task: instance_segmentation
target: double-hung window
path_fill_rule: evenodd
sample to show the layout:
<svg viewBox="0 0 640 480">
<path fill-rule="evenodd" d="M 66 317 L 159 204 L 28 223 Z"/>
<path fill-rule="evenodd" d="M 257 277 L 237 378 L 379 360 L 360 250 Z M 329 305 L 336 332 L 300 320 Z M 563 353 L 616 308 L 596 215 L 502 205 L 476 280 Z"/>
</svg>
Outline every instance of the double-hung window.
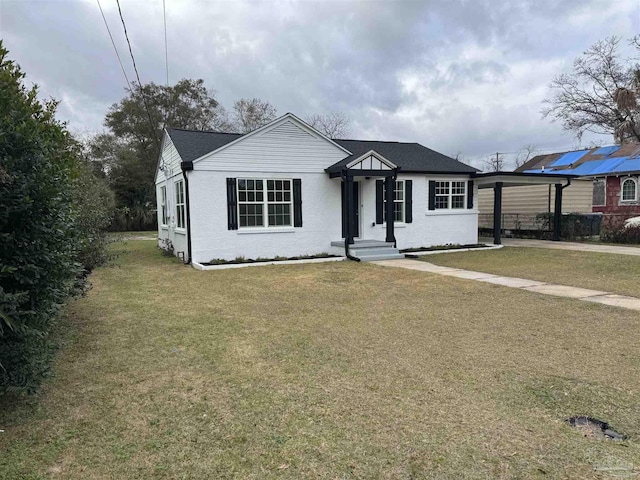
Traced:
<svg viewBox="0 0 640 480">
<path fill-rule="evenodd" d="M 466 192 L 467 182 L 463 181 L 435 181 L 435 209 L 464 209 L 465 207 Z"/>
<path fill-rule="evenodd" d="M 237 186 L 239 227 L 279 227 L 292 226 L 292 181 L 288 179 L 237 179 Z"/>
<path fill-rule="evenodd" d="M 632 178 L 628 178 L 623 181 L 621 187 L 621 202 L 635 202 L 637 199 L 637 184 L 636 180 Z"/>
<path fill-rule="evenodd" d="M 394 222 L 405 222 L 405 184 L 404 180 L 396 180 L 394 190 Z M 386 183 L 383 189 L 383 218 L 386 223 Z"/>
<path fill-rule="evenodd" d="M 185 211 L 185 201 L 184 186 L 184 182 L 185 181 L 181 180 L 175 183 L 176 191 L 176 228 L 185 228 L 185 223 L 186 218 Z"/>
<path fill-rule="evenodd" d="M 162 225 L 167 225 L 168 221 L 167 210 L 167 195 L 166 186 L 162 186 L 160 189 L 161 197 L 161 219 Z"/>
</svg>

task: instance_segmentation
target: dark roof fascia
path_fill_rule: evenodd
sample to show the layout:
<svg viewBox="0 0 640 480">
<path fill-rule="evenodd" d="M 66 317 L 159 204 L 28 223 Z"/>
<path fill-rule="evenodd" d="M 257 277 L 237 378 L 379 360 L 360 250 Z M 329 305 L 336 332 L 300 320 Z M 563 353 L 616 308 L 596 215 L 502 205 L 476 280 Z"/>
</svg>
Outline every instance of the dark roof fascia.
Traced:
<svg viewBox="0 0 640 480">
<path fill-rule="evenodd" d="M 437 175 L 447 175 L 449 176 L 454 175 L 461 176 L 472 177 L 476 174 L 473 172 L 445 171 L 419 170 L 407 170 L 399 168 L 398 167 L 397 172 L 399 175 L 406 174 L 414 174 Z M 341 177 L 344 171 L 345 173 L 349 169 L 332 169 L 328 168 L 324 171 L 329 174 L 330 178 L 334 178 Z M 385 174 L 375 173 L 373 174 L 367 174 L 367 176 L 388 176 Z M 361 172 L 360 170 L 356 170 L 356 172 Z M 363 174 L 358 176 L 364 176 Z"/>
<path fill-rule="evenodd" d="M 408 170 L 402 169 L 401 173 L 421 174 L 436 175 L 451 175 L 472 176 L 474 175 L 479 171 L 475 169 L 472 171 L 444 171 L 422 170 Z M 473 166 L 469 168 L 474 168 Z"/>
</svg>

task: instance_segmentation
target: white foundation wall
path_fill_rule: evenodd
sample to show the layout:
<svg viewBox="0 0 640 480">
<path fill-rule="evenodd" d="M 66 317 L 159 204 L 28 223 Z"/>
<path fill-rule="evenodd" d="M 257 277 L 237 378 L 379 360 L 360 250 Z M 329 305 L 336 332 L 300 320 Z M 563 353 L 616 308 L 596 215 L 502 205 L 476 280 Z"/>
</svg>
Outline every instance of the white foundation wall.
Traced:
<svg viewBox="0 0 640 480">
<path fill-rule="evenodd" d="M 450 210 L 428 210 L 428 180 L 468 180 L 468 178 L 454 177 L 428 177 L 424 175 L 405 175 L 399 174 L 397 180 L 412 180 L 412 205 L 413 219 L 412 223 L 395 223 L 395 235 L 398 249 L 414 248 L 448 244 L 477 244 L 478 238 L 477 187 L 474 186 L 474 208 L 470 209 Z M 372 177 L 368 180 L 359 179 L 361 196 L 360 201 L 360 238 L 366 239 L 385 240 L 386 234 L 386 224 L 375 224 L 376 177 Z"/>
<path fill-rule="evenodd" d="M 283 173 L 246 171 L 222 172 L 195 170 L 188 173 L 191 208 L 191 223 L 192 255 L 193 261 L 201 263 L 217 259 L 232 260 L 240 256 L 247 258 L 272 258 L 278 256 L 292 257 L 293 256 L 334 252 L 330 241 L 341 240 L 341 195 L 339 179 L 332 180 L 325 172 L 313 173 Z M 273 179 L 301 178 L 303 227 L 253 228 L 240 228 L 236 230 L 228 230 L 226 178 Z"/>
</svg>

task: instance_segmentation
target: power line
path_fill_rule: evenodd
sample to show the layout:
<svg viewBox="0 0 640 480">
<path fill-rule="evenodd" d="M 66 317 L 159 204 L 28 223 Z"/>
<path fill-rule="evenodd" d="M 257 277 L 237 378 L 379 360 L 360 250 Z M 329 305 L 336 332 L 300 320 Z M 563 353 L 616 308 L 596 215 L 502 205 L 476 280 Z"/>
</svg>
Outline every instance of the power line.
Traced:
<svg viewBox="0 0 640 480">
<path fill-rule="evenodd" d="M 580 150 L 586 150 L 591 148 L 589 147 L 579 147 L 571 146 L 569 147 L 555 148 L 557 147 L 535 149 L 534 152 L 536 155 L 558 153 L 575 151 Z M 480 160 L 495 156 L 496 152 L 490 152 L 490 153 L 468 156 L 463 156 L 465 160 Z M 517 151 L 501 152 L 503 151 L 497 152 L 501 155 L 513 155 L 520 154 L 527 149 L 522 149 Z"/>
<path fill-rule="evenodd" d="M 165 0 L 163 0 L 163 11 L 164 29 L 165 51 L 165 55 L 166 77 L 166 85 L 168 88 L 169 82 L 169 78 L 168 55 L 168 51 L 167 32 L 166 17 L 166 13 Z"/>
<path fill-rule="evenodd" d="M 168 55 L 167 28 L 166 23 L 166 11 L 165 0 L 163 0 L 163 11 L 164 29 L 165 51 L 166 82 L 165 86 L 168 91 L 169 83 L 169 78 Z M 168 108 L 168 102 L 164 102 L 163 111 L 163 131 L 166 127 L 167 116 Z"/>
<path fill-rule="evenodd" d="M 110 38 L 119 63 L 128 86 L 130 87 L 130 82 L 128 78 L 120 56 L 115 43 L 102 8 L 99 0 L 96 0 L 100 10 L 102 17 Z"/>
<path fill-rule="evenodd" d="M 119 0 L 116 1 L 118 8 L 119 14 L 123 27 L 126 40 L 132 61 L 134 69 L 140 90 L 140 94 L 142 98 L 143 102 L 148 118 L 153 134 L 154 139 L 159 152 L 161 148 L 160 144 L 155 132 L 156 128 L 155 128 L 145 96 L 133 53 L 126 26 L 122 13 L 120 4 Z"/>
</svg>

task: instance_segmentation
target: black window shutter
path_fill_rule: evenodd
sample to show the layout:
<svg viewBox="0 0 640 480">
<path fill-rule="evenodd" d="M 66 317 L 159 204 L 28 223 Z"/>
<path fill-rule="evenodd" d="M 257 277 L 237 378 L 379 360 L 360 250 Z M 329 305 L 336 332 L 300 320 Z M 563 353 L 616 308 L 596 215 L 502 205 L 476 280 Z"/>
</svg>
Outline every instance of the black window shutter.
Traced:
<svg viewBox="0 0 640 480">
<path fill-rule="evenodd" d="M 474 205 L 474 184 L 473 180 L 469 180 L 467 183 L 467 207 L 468 209 L 472 209 Z"/>
<path fill-rule="evenodd" d="M 431 210 L 435 210 L 436 190 L 436 181 L 432 180 L 428 182 L 429 193 L 428 191 L 428 209 Z"/>
<path fill-rule="evenodd" d="M 237 200 L 236 178 L 227 178 L 227 200 L 228 222 L 228 230 L 238 230 Z"/>
<path fill-rule="evenodd" d="M 383 222 L 384 194 L 383 190 L 384 186 L 384 180 L 376 180 L 376 224 L 382 224 Z"/>
<path fill-rule="evenodd" d="M 406 180 L 405 183 L 405 223 L 412 223 L 412 180 Z"/>
<path fill-rule="evenodd" d="M 301 179 L 293 179 L 293 207 L 294 211 L 293 215 L 294 221 L 294 227 L 302 227 L 302 207 L 301 184 Z"/>
</svg>

